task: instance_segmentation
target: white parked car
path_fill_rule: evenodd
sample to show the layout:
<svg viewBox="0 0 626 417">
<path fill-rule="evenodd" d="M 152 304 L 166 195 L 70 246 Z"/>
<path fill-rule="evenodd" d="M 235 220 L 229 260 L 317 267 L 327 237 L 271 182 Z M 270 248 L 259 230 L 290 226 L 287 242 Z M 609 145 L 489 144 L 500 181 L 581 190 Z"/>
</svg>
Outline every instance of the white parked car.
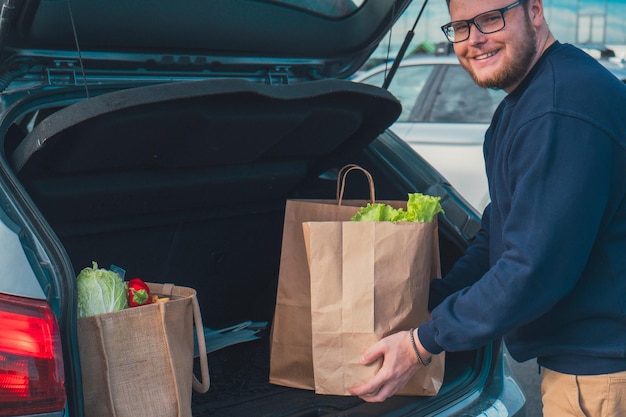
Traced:
<svg viewBox="0 0 626 417">
<path fill-rule="evenodd" d="M 426 55 L 409 57 L 402 62 L 388 89 L 401 101 L 403 109 L 401 115 L 391 128 L 396 133 L 441 173 L 466 199 L 480 213 L 490 201 L 484 165 L 482 146 L 485 132 L 498 105 L 507 93 L 501 90 L 484 89 L 477 86 L 459 63 L 455 55 L 439 56 Z M 391 67 L 389 63 L 380 65 L 354 76 L 354 81 L 381 86 Z M 598 59 L 602 64 L 616 76 L 626 82 L 626 68 L 623 60 Z"/>
<path fill-rule="evenodd" d="M 449 56 L 429 56 L 409 57 L 402 62 L 388 89 L 401 101 L 403 109 L 401 115 L 391 128 L 397 134 L 439 171 L 467 200 L 472 206 L 481 212 L 489 201 L 487 182 L 484 167 L 482 146 L 485 132 L 496 108 L 506 94 L 504 91 L 479 88 L 459 63 L 455 55 Z M 355 76 L 354 81 L 381 86 L 392 64 L 382 64 Z"/>
</svg>

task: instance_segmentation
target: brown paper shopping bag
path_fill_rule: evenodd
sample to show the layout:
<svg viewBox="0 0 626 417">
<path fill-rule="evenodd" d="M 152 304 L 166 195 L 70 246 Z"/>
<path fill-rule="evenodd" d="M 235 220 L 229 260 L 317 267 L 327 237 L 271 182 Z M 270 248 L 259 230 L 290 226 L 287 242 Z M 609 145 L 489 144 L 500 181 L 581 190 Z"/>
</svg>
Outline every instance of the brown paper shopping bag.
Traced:
<svg viewBox="0 0 626 417">
<path fill-rule="evenodd" d="M 78 339 L 82 376 L 85 413 L 87 417 L 191 417 L 191 404 L 192 390 L 205 393 L 210 387 L 207 358 L 203 328 L 195 289 L 167 284 L 148 283 L 152 294 L 170 297 L 168 301 L 78 319 Z M 193 337 L 194 322 L 200 351 L 200 363 L 201 381 L 197 379 L 193 373 L 194 344 Z"/>
<path fill-rule="evenodd" d="M 337 186 L 337 196 L 335 200 L 288 200 L 286 203 L 275 312 L 271 331 L 270 382 L 278 385 L 313 390 L 315 386 L 313 373 L 311 331 L 310 279 L 303 234 L 302 223 L 308 221 L 331 221 L 348 220 L 357 212 L 360 207 L 367 204 L 368 200 L 343 200 L 343 187 L 345 187 L 345 173 L 350 166 L 346 166 L 339 172 Z M 370 203 L 375 201 L 373 185 L 370 181 Z"/>
<path fill-rule="evenodd" d="M 303 229 L 307 247 L 311 286 L 312 348 L 314 371 L 315 391 L 320 394 L 349 395 L 348 389 L 369 380 L 380 369 L 381 362 L 365 368 L 358 361 L 365 349 L 387 335 L 419 325 L 428 319 L 428 296 L 430 281 L 440 275 L 440 269 L 436 218 L 434 222 L 423 223 L 360 222 L 342 221 L 304 222 Z M 444 354 L 434 356 L 431 366 L 421 368 L 398 394 L 405 395 L 435 395 L 441 386 L 444 372 Z M 407 206 L 402 202 L 385 202 L 397 208 Z"/>
</svg>

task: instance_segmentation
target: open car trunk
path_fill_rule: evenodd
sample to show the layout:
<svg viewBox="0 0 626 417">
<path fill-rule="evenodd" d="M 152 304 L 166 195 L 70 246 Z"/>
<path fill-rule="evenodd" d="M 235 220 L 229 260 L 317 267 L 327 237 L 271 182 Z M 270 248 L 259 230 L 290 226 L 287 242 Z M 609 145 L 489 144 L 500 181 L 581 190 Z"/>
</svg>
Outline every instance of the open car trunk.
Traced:
<svg viewBox="0 0 626 417">
<path fill-rule="evenodd" d="M 398 102 L 388 92 L 368 85 L 332 80 L 282 86 L 270 86 L 238 80 L 210 80 L 159 85 L 112 92 L 66 106 L 49 101 L 47 107 L 22 117 L 21 124 L 36 123 L 24 137 L 17 135 L 3 146 L 15 174 L 61 243 L 76 273 L 94 261 L 105 267 L 114 264 L 126 269 L 128 277 L 138 276 L 150 282 L 169 282 L 197 289 L 204 325 L 215 330 L 244 321 L 269 322 L 260 339 L 222 349 L 209 355 L 211 389 L 205 394 L 193 393 L 194 416 L 323 416 L 425 415 L 445 404 L 451 405 L 484 379 L 484 365 L 494 354 L 491 345 L 477 352 L 447 354 L 445 384 L 436 398 L 396 397 L 381 404 L 365 404 L 359 398 L 317 395 L 312 392 L 269 384 L 269 331 L 274 311 L 285 203 L 288 198 L 335 198 L 336 171 L 346 163 L 358 163 L 372 172 L 378 199 L 405 200 L 409 191 L 441 195 L 446 214 L 439 225 L 442 270 L 446 271 L 465 249 L 464 233 L 471 234 L 475 226 L 439 184 L 399 176 L 399 172 L 429 173 L 427 165 L 392 137 L 380 136 L 401 112 Z M 346 198 L 363 198 L 368 192 L 366 181 L 355 178 L 346 189 Z M 415 159 L 401 159 L 402 151 Z"/>
</svg>

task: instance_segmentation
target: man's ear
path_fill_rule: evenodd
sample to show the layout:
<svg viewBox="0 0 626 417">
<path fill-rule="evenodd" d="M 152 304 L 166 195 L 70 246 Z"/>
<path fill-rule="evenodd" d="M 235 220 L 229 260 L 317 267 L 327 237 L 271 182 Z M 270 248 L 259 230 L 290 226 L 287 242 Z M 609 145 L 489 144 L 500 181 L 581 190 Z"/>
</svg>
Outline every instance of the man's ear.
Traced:
<svg viewBox="0 0 626 417">
<path fill-rule="evenodd" d="M 536 28 L 544 24 L 544 15 L 543 0 L 527 0 L 529 3 L 529 9 L 528 11 L 530 20 Z"/>
</svg>

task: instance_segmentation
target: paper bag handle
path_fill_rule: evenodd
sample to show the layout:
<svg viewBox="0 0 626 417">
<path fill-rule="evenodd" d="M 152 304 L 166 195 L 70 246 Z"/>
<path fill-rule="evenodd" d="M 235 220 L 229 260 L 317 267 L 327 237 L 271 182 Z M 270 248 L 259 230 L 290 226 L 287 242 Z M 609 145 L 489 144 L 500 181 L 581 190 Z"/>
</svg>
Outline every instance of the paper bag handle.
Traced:
<svg viewBox="0 0 626 417">
<path fill-rule="evenodd" d="M 345 184 L 347 175 L 350 171 L 357 170 L 362 172 L 366 177 L 368 181 L 370 194 L 370 201 L 373 205 L 375 202 L 375 189 L 372 176 L 367 170 L 358 165 L 354 164 L 349 164 L 342 167 L 339 171 L 337 179 L 337 188 L 336 197 L 338 205 L 341 207 L 345 188 Z"/>
</svg>

